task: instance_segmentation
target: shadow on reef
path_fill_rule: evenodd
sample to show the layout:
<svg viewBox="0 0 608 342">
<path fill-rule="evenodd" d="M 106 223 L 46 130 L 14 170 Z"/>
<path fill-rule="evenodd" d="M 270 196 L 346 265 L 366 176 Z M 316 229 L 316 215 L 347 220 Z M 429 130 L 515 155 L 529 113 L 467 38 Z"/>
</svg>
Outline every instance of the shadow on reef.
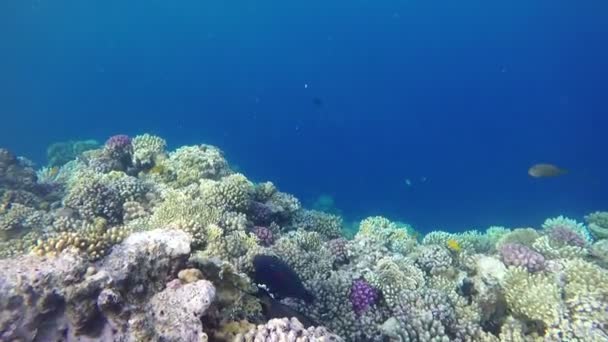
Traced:
<svg viewBox="0 0 608 342">
<path fill-rule="evenodd" d="M 484 341 L 608 341 L 608 211 L 586 215 L 584 224 L 563 216 L 548 219 L 536 228 L 495 227 L 458 233 L 435 231 L 419 237 L 411 226 L 379 216 L 364 218 L 347 238 L 341 216 L 304 208 L 296 197 L 280 191 L 272 182 L 255 183 L 231 168 L 220 148 L 203 144 L 168 150 L 162 137 L 144 134 L 132 138 L 124 135 L 111 136 L 102 147 L 87 146 L 74 157 L 70 148 L 55 163 L 35 172 L 31 163 L 0 148 L 0 340 L 77 341 L 98 340 L 125 341 L 272 341 L 296 337 L 302 341 Z"/>
</svg>

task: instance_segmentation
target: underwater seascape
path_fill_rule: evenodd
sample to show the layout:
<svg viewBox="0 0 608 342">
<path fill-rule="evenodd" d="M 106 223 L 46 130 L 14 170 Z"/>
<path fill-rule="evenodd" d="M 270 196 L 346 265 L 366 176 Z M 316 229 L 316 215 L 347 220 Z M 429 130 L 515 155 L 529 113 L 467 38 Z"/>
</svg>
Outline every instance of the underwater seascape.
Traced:
<svg viewBox="0 0 608 342">
<path fill-rule="evenodd" d="M 275 1 L 57 0 L 4 0 L 0 5 L 0 236 L 0 341 L 379 341 L 387 342 L 468 341 L 495 342 L 608 341 L 608 165 L 606 135 L 608 131 L 608 2 L 380 0 L 284 2 Z"/>
</svg>

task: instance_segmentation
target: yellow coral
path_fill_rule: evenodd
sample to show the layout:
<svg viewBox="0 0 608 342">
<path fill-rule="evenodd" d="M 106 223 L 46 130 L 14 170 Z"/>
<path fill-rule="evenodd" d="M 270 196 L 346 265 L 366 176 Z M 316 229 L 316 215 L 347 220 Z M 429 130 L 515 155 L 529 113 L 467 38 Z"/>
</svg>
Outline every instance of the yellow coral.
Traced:
<svg viewBox="0 0 608 342">
<path fill-rule="evenodd" d="M 537 320 L 543 322 L 546 326 L 550 326 L 559 319 L 562 309 L 561 294 L 559 289 L 553 278 L 542 274 L 530 274 L 526 269 L 519 267 L 511 267 L 508 270 L 503 283 L 507 305 L 513 314 L 532 320 Z"/>
</svg>

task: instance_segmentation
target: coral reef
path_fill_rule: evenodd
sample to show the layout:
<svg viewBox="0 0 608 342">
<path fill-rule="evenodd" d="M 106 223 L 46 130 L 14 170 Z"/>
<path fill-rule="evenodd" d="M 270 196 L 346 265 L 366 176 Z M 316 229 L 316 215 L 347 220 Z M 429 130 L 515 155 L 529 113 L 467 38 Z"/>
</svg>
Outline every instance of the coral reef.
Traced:
<svg viewBox="0 0 608 342">
<path fill-rule="evenodd" d="M 208 145 L 182 146 L 170 152 L 164 139 L 147 133 L 138 136 L 114 135 L 104 145 L 65 143 L 49 147 L 49 164 L 35 172 L 31 162 L 0 148 L 0 340 L 227 341 L 486 341 L 608 341 L 608 212 L 594 212 L 585 217 L 586 225 L 562 216 L 548 219 L 537 227 L 522 228 L 493 226 L 486 229 L 461 232 L 433 231 L 420 237 L 412 226 L 380 216 L 363 218 L 349 236 L 340 215 L 304 208 L 295 196 L 280 191 L 272 182 L 252 182 L 246 175 L 234 171 L 219 148 Z M 259 264 L 261 254 L 274 262 Z"/>
</svg>

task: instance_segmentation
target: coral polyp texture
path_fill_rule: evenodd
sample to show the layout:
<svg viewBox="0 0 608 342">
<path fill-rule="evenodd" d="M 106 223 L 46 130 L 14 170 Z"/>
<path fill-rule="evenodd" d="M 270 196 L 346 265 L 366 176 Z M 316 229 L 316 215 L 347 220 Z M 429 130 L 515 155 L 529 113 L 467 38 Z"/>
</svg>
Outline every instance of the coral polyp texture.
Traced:
<svg viewBox="0 0 608 342">
<path fill-rule="evenodd" d="M 461 232 L 433 231 L 421 236 L 412 226 L 379 215 L 361 219 L 357 231 L 348 233 L 341 216 L 303 207 L 297 197 L 281 191 L 273 182 L 254 182 L 231 166 L 219 147 L 203 144 L 168 150 L 165 139 L 151 134 L 131 136 L 113 135 L 101 146 L 94 141 L 57 143 L 48 148 L 49 163 L 35 171 L 32 162 L 0 148 L 0 341 L 104 340 L 109 341 L 471 341 L 608 341 L 608 212 L 591 212 L 582 221 L 560 216 L 525 227 L 492 227 Z M 275 261 L 260 271 L 259 254 Z M 291 293 L 307 293 L 306 297 L 289 298 Z"/>
</svg>

